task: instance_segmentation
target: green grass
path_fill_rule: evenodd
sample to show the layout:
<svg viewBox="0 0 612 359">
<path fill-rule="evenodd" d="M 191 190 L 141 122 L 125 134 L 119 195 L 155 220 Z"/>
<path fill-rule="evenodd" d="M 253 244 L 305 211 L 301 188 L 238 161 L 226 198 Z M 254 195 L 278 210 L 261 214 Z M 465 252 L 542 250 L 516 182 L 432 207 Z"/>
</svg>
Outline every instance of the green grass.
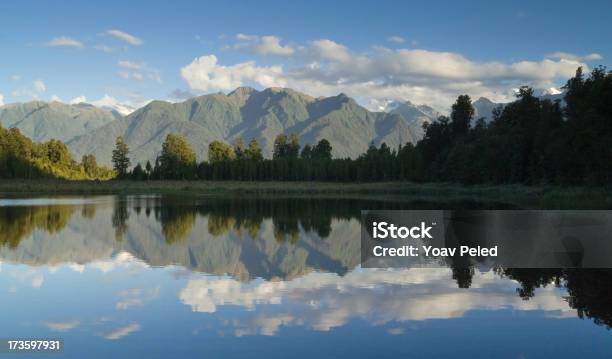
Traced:
<svg viewBox="0 0 612 359">
<path fill-rule="evenodd" d="M 612 208 L 612 191 L 607 187 L 570 187 L 507 185 L 489 185 L 467 186 L 450 183 L 420 183 L 400 182 L 366 183 L 298 182 L 251 182 L 217 181 L 109 181 L 96 183 L 92 181 L 29 180 L 1 180 L 0 185 L 0 194 L 4 196 L 23 194 L 49 195 L 76 194 L 143 194 L 147 193 L 201 195 L 235 195 L 239 194 L 260 195 L 324 196 L 374 197 L 379 199 L 442 201 L 446 202 L 468 200 L 512 204 L 525 207 L 542 208 Z"/>
</svg>

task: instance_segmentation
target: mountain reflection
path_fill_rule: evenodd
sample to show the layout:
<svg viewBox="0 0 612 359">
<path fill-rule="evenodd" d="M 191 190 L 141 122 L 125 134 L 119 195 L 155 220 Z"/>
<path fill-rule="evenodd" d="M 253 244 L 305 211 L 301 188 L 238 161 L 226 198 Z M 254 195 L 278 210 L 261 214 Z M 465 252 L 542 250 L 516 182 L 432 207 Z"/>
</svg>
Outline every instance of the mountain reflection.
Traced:
<svg viewBox="0 0 612 359">
<path fill-rule="evenodd" d="M 342 325 L 354 317 L 365 317 L 380 325 L 396 321 L 454 318 L 474 310 L 518 309 L 523 310 L 542 310 L 554 316 L 565 317 L 569 315 L 592 319 L 597 324 L 610 328 L 612 324 L 612 270 L 578 270 L 494 268 L 483 273 L 484 263 L 463 262 L 460 258 L 449 258 L 447 269 L 367 270 L 359 268 L 360 254 L 360 209 L 442 208 L 447 204 L 328 198 L 200 198 L 190 199 L 159 196 L 100 197 L 81 203 L 0 206 L 0 262 L 42 266 L 66 265 L 76 267 L 106 261 L 110 258 L 134 259 L 144 267 L 177 265 L 191 272 L 201 272 L 207 275 L 189 279 L 179 294 L 180 301 L 196 312 L 214 313 L 220 305 L 235 305 L 250 309 L 261 306 L 254 314 L 231 321 L 234 335 L 263 334 L 274 335 L 280 326 L 305 326 L 318 330 L 328 330 Z M 293 304 L 290 311 L 272 307 L 286 302 Z"/>
</svg>

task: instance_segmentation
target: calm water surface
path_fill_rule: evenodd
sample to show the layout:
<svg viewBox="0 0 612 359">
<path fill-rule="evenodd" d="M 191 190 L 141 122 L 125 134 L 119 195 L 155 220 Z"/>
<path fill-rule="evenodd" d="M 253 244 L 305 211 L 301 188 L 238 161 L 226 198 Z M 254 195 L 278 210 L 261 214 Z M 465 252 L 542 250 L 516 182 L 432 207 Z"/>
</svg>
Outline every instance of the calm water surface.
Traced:
<svg viewBox="0 0 612 359">
<path fill-rule="evenodd" d="M 280 358 L 397 357 L 574 358 L 578 357 L 611 358 L 612 350 L 612 271 L 584 271 L 440 268 L 377 270 L 360 268 L 360 209 L 503 208 L 500 204 L 464 203 L 441 203 L 344 199 L 230 198 L 179 198 L 156 196 L 98 196 L 86 197 L 0 199 L 0 302 L 3 306 L 0 337 L 63 337 L 66 348 L 61 357 L 195 357 L 214 358 L 251 357 Z"/>
</svg>

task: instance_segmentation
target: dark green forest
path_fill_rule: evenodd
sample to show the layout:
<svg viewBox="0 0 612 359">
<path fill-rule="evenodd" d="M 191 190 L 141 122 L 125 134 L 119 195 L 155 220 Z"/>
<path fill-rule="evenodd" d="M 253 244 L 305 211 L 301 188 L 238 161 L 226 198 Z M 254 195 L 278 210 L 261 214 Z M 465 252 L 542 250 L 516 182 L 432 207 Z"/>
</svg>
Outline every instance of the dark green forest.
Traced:
<svg viewBox="0 0 612 359">
<path fill-rule="evenodd" d="M 26 178 L 55 177 L 69 179 L 107 179 L 113 175 L 121 179 L 150 180 L 178 179 L 193 180 L 370 182 L 377 181 L 454 182 L 465 184 L 512 184 L 603 185 L 612 182 L 612 73 L 599 66 L 586 76 L 579 67 L 575 76 L 567 81 L 563 100 L 554 101 L 537 97 L 529 86 L 520 88 L 515 101 L 495 109 L 491 122 L 474 117 L 474 110 L 469 95 L 460 95 L 452 106 L 451 113 L 425 125 L 424 137 L 416 145 L 409 143 L 393 149 L 383 143 L 376 147 L 373 143 L 359 158 L 332 158 L 332 144 L 324 139 L 314 144 L 300 144 L 296 134 L 279 134 L 275 140 L 272 159 L 265 159 L 257 139 L 245 143 L 241 138 L 231 145 L 220 141 L 210 142 L 208 160 L 198 163 L 187 139 L 175 134 L 168 135 L 155 163 L 137 164 L 132 168 L 127 144 L 119 137 L 112 155 L 114 171 L 98 167 L 93 156 L 84 156 L 80 164 L 72 160 L 64 144 L 58 141 L 35 144 L 14 129 L 0 129 L 0 176 L 6 178 Z"/>
</svg>

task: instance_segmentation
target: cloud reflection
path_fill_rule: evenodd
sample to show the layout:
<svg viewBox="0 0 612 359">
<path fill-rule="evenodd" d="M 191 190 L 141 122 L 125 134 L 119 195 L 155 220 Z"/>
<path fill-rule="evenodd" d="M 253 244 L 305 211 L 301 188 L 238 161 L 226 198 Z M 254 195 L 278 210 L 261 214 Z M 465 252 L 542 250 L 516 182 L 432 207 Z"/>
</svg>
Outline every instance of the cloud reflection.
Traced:
<svg viewBox="0 0 612 359">
<path fill-rule="evenodd" d="M 302 326 L 319 331 L 326 331 L 345 325 L 348 321 L 358 318 L 367 320 L 375 325 L 382 325 L 393 322 L 416 321 L 439 319 L 459 318 L 474 310 L 499 310 L 506 309 L 543 311 L 548 316 L 556 318 L 575 316 L 575 311 L 569 308 L 566 301 L 559 294 L 559 289 L 549 288 L 538 289 L 538 295 L 527 302 L 516 295 L 517 281 L 498 278 L 493 272 L 475 273 L 472 288 L 468 290 L 458 289 L 449 268 L 405 270 L 371 270 L 359 269 L 343 276 L 330 273 L 314 272 L 290 281 L 255 281 L 247 284 L 223 277 L 207 277 L 190 280 L 179 294 L 180 300 L 196 312 L 215 313 L 219 306 L 234 305 L 249 310 L 244 318 L 228 321 L 235 335 L 274 335 L 281 326 Z M 396 329 L 393 334 L 401 334 Z M 251 310 L 258 306 L 256 311 Z"/>
<path fill-rule="evenodd" d="M 141 326 L 137 323 L 133 323 L 126 326 L 115 329 L 110 332 L 106 335 L 103 337 L 106 339 L 112 340 L 116 340 L 126 336 L 141 329 Z"/>
<path fill-rule="evenodd" d="M 60 332 L 65 332 L 75 328 L 79 326 L 80 325 L 80 321 L 76 320 L 69 320 L 71 321 L 57 322 L 47 322 L 43 323 L 46 327 L 53 331 Z"/>
</svg>

